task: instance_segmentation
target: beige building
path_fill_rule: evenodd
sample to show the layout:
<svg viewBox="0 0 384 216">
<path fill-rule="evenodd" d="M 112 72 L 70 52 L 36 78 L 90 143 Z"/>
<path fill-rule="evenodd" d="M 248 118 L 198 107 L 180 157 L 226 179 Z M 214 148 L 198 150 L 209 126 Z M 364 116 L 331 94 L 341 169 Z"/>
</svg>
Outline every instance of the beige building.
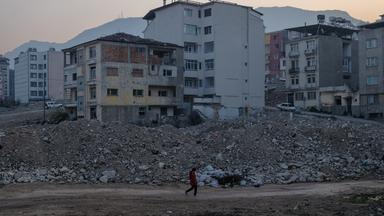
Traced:
<svg viewBox="0 0 384 216">
<path fill-rule="evenodd" d="M 159 120 L 162 116 L 175 116 L 183 104 L 183 51 L 182 47 L 172 44 L 142 38 L 122 33 L 112 35 L 101 38 L 64 50 L 65 56 L 64 80 L 65 102 L 66 107 L 76 118 L 96 119 L 102 121 L 138 122 Z"/>
</svg>

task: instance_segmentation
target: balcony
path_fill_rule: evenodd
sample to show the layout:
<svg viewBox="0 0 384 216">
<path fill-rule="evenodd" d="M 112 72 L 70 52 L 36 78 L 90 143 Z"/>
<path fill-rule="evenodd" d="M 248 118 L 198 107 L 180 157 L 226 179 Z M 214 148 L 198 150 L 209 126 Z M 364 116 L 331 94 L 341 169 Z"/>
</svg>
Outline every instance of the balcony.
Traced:
<svg viewBox="0 0 384 216">
<path fill-rule="evenodd" d="M 298 68 L 290 68 L 289 70 L 289 74 L 296 74 L 300 72 L 300 69 Z"/>
<path fill-rule="evenodd" d="M 194 103 L 197 104 L 221 104 L 221 98 L 219 97 L 214 97 L 212 98 L 194 98 Z"/>
<path fill-rule="evenodd" d="M 178 84 L 177 82 L 177 78 L 175 77 L 156 76 L 155 76 L 148 76 L 147 80 L 148 84 L 148 85 L 153 86 L 177 86 Z"/>
<path fill-rule="evenodd" d="M 315 55 L 317 50 L 313 48 L 309 49 L 306 49 L 304 52 L 306 56 Z"/>
<path fill-rule="evenodd" d="M 76 107 L 77 105 L 77 101 L 73 99 L 65 99 L 64 102 L 64 106 L 67 107 Z"/>
<path fill-rule="evenodd" d="M 298 57 L 300 55 L 299 51 L 290 51 L 289 53 L 289 57 Z"/>
<path fill-rule="evenodd" d="M 317 68 L 317 66 L 316 65 L 312 65 L 310 66 L 306 66 L 305 69 L 306 72 L 315 72 Z"/>
<path fill-rule="evenodd" d="M 175 97 L 159 97 L 151 96 L 153 97 L 148 97 L 148 105 L 155 106 L 176 106 L 178 105 L 177 101 Z"/>
</svg>

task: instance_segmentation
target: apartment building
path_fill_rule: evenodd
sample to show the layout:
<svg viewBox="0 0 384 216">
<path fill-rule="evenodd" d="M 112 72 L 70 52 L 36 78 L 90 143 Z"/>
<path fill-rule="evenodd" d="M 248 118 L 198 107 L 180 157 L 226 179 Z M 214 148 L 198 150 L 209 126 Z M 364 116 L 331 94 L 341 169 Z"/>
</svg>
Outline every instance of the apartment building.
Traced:
<svg viewBox="0 0 384 216">
<path fill-rule="evenodd" d="M 287 66 L 286 71 L 287 77 L 286 86 L 289 90 L 288 97 L 288 102 L 292 103 L 296 106 L 306 109 L 315 108 L 318 110 L 336 114 L 353 114 L 353 107 L 359 104 L 359 99 L 357 94 L 358 88 L 358 51 L 357 30 L 332 23 L 327 23 L 321 22 L 318 24 L 288 29 L 288 42 L 286 46 L 286 52 Z"/>
<path fill-rule="evenodd" d="M 262 18 L 262 14 L 249 7 L 221 1 L 211 1 L 204 3 L 189 1 L 174 1 L 168 5 L 164 0 L 164 6 L 149 11 L 143 18 L 149 22 L 144 32 L 144 37 L 173 43 L 184 47 L 184 68 L 185 72 L 184 87 L 184 104 L 190 104 L 208 117 L 215 118 L 231 118 L 260 109 L 264 106 L 265 53 L 264 34 L 265 30 Z"/>
<path fill-rule="evenodd" d="M 65 99 L 65 107 L 71 113 L 73 117 L 99 120 L 104 122 L 117 121 L 125 123 L 134 123 L 158 120 L 163 117 L 174 117 L 182 107 L 183 99 L 183 48 L 176 45 L 143 38 L 123 33 L 118 33 L 91 41 L 63 50 L 65 57 L 64 79 Z"/>
<path fill-rule="evenodd" d="M 285 69 L 286 65 L 285 54 L 285 48 L 288 38 L 288 31 L 284 30 L 280 31 L 272 32 L 266 34 L 266 44 L 265 42 L 266 48 L 266 85 L 270 84 L 279 83 L 285 80 Z"/>
<path fill-rule="evenodd" d="M 361 26 L 361 29 L 359 33 L 359 51 L 360 73 L 360 115 L 369 118 L 383 117 L 384 113 L 384 14 L 379 21 L 373 23 Z"/>
<path fill-rule="evenodd" d="M 9 59 L 6 58 L 1 55 L 0 56 L 0 102 L 6 100 L 8 97 L 8 85 L 9 67 Z"/>
<path fill-rule="evenodd" d="M 46 99 L 58 100 L 62 100 L 64 96 L 63 83 L 63 69 L 64 65 L 62 52 L 51 49 L 47 51 L 38 52 L 36 48 L 30 48 L 25 52 L 21 52 L 18 57 L 15 58 L 15 100 L 24 103 L 28 103 L 31 101 L 35 101 L 44 100 L 44 94 Z"/>
</svg>

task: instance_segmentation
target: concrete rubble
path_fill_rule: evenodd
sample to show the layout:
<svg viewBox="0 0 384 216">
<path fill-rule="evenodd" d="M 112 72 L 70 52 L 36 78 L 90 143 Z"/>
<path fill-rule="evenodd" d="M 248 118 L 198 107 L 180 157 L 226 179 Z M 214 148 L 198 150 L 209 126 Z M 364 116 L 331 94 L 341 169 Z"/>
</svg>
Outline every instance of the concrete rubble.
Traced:
<svg viewBox="0 0 384 216">
<path fill-rule="evenodd" d="M 240 176 L 235 183 L 245 186 L 259 186 L 270 183 L 287 184 L 298 182 L 311 182 L 334 181 L 367 177 L 383 178 L 384 174 L 384 138 L 383 127 L 373 124 L 312 117 L 296 116 L 291 120 L 288 113 L 272 112 L 254 119 L 220 122 L 208 122 L 198 125 L 179 129 L 169 125 L 165 125 L 153 128 L 115 123 L 105 123 L 81 120 L 73 122 L 63 122 L 57 125 L 33 125 L 4 129 L 1 134 L 0 163 L 0 184 L 36 182 L 69 183 L 115 183 L 148 184 L 188 183 L 188 172 L 193 166 L 198 168 L 199 184 L 216 187 L 222 183 L 222 178 L 228 176 Z"/>
</svg>

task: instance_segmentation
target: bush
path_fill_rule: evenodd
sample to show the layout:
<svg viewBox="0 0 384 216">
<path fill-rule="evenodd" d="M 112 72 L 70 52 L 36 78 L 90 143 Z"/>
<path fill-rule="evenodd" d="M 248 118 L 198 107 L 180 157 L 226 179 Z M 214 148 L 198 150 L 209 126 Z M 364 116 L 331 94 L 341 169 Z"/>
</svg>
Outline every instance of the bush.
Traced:
<svg viewBox="0 0 384 216">
<path fill-rule="evenodd" d="M 57 124 L 63 121 L 69 120 L 69 114 L 67 112 L 60 110 L 59 110 L 49 113 L 48 118 L 48 123 L 53 124 Z"/>
</svg>

